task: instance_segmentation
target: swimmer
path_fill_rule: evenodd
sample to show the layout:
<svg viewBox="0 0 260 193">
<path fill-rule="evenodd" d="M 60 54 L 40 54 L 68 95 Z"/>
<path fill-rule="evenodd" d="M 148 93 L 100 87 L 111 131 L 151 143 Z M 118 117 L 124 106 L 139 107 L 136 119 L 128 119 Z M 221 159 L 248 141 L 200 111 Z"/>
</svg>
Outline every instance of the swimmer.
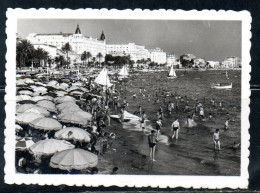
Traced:
<svg viewBox="0 0 260 193">
<path fill-rule="evenodd" d="M 224 129 L 227 130 L 229 127 L 229 123 L 230 119 L 228 118 L 225 123 L 224 125 Z"/>
<path fill-rule="evenodd" d="M 178 132 L 180 129 L 180 125 L 177 117 L 176 120 L 173 122 L 171 128 L 172 126 L 173 133 L 172 138 L 173 140 L 176 134 L 176 141 L 178 138 Z"/>
<path fill-rule="evenodd" d="M 214 149 L 217 149 L 217 145 L 218 146 L 218 150 L 221 150 L 220 145 L 219 128 L 218 130 L 217 128 L 213 135 Z"/>
<path fill-rule="evenodd" d="M 159 136 L 162 125 L 162 119 L 159 119 L 156 123 L 156 137 L 158 137 Z"/>
<path fill-rule="evenodd" d="M 150 160 L 155 161 L 156 161 L 155 158 L 155 151 L 157 140 L 155 133 L 155 132 L 156 131 L 152 130 L 150 135 L 148 137 L 148 142 L 150 150 Z"/>
</svg>

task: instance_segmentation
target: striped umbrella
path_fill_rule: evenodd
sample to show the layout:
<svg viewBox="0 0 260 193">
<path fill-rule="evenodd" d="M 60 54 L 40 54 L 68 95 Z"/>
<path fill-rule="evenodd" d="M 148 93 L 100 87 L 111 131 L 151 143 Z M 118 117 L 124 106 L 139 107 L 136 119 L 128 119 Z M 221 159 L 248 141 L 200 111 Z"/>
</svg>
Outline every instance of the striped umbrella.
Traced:
<svg viewBox="0 0 260 193">
<path fill-rule="evenodd" d="M 60 139 L 71 140 L 83 142 L 90 142 L 91 138 L 89 133 L 83 129 L 75 127 L 68 127 L 63 129 L 62 129 L 56 132 L 55 134 L 55 138 Z"/>
<path fill-rule="evenodd" d="M 54 154 L 51 159 L 50 162 L 50 166 L 54 168 L 58 168 L 64 170 L 70 170 L 74 169 L 79 170 L 85 169 L 91 167 L 95 167 L 98 163 L 98 156 L 90 152 L 78 148 L 76 149 L 65 150 Z"/>
<path fill-rule="evenodd" d="M 25 113 L 21 113 L 16 116 L 16 122 L 22 124 L 28 124 L 32 121 L 39 118 L 43 117 L 43 115 L 35 113 L 29 112 L 23 112 Z"/>
<path fill-rule="evenodd" d="M 34 128 L 41 130 L 58 130 L 62 128 L 62 125 L 56 120 L 52 118 L 42 117 L 37 119 L 36 119 L 31 122 L 30 123 L 29 125 Z"/>
<path fill-rule="evenodd" d="M 29 148 L 30 152 L 31 152 L 36 155 L 51 155 L 57 152 L 65 150 L 72 149 L 75 147 L 74 145 L 64 140 L 50 139 L 44 139 L 46 140 L 41 140 L 36 143 Z"/>
<path fill-rule="evenodd" d="M 36 105 L 44 108 L 51 112 L 56 112 L 56 108 L 54 103 L 48 100 L 41 100 L 39 101 L 38 101 Z"/>
</svg>

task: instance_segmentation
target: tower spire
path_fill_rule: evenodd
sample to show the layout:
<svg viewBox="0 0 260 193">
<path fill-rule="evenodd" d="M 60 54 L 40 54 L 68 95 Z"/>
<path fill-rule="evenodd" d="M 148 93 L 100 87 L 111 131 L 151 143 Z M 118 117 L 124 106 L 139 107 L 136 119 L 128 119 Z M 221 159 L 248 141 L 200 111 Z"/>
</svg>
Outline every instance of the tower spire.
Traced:
<svg viewBox="0 0 260 193">
<path fill-rule="evenodd" d="M 77 27 L 75 33 L 76 34 L 81 34 L 81 32 L 78 24 L 77 23 Z"/>
<path fill-rule="evenodd" d="M 104 33 L 102 29 L 102 33 L 100 37 L 100 40 L 104 41 L 106 39 Z"/>
</svg>

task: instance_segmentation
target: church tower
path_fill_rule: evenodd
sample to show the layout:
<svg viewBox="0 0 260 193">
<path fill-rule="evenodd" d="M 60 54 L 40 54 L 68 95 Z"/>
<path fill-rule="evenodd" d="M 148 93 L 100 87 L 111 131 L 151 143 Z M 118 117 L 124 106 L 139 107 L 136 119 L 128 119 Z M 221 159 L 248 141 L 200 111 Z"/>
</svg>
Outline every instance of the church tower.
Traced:
<svg viewBox="0 0 260 193">
<path fill-rule="evenodd" d="M 75 34 L 81 34 L 81 32 L 78 24 L 76 29 Z"/>
<path fill-rule="evenodd" d="M 102 29 L 102 33 L 100 37 L 100 40 L 104 41 L 105 40 L 105 36 L 103 32 L 103 31 Z"/>
</svg>

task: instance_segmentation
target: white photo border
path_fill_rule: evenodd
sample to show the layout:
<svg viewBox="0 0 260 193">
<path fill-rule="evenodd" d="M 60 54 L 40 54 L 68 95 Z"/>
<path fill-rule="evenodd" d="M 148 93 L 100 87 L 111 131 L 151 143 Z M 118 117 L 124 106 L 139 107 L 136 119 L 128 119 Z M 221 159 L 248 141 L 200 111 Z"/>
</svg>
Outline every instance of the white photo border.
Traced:
<svg viewBox="0 0 260 193">
<path fill-rule="evenodd" d="M 238 12 L 232 11 L 225 11 L 205 10 L 201 11 L 193 10 L 189 11 L 177 10 L 140 10 L 142 9 L 129 10 L 85 9 L 72 10 L 68 9 L 28 9 L 27 10 L 18 8 L 14 9 L 8 8 L 6 15 L 7 16 L 6 29 L 7 38 L 6 43 L 7 48 L 6 59 L 6 70 L 5 75 L 7 85 L 5 91 L 6 92 L 5 99 L 6 104 L 5 109 L 6 114 L 5 127 L 5 143 L 4 147 L 5 155 L 5 183 L 10 184 L 18 184 L 59 185 L 63 184 L 71 186 L 75 185 L 80 186 L 96 187 L 101 186 L 107 187 L 111 186 L 126 187 L 146 187 L 173 188 L 177 187 L 192 188 L 209 188 L 213 189 L 226 188 L 247 188 L 249 175 L 248 173 L 249 157 L 249 144 L 250 137 L 249 133 L 250 93 L 250 76 L 251 68 L 250 63 L 251 59 L 250 54 L 251 40 L 251 14 L 247 11 L 242 11 Z M 55 19 L 127 19 L 136 20 L 140 19 L 145 20 L 219 20 L 228 21 L 230 20 L 242 22 L 242 44 L 241 103 L 241 161 L 240 176 L 200 176 L 166 175 L 72 175 L 38 174 L 17 174 L 15 168 L 15 133 L 16 89 L 16 43 L 17 19 L 29 19 L 46 19 L 50 18 Z"/>
</svg>

